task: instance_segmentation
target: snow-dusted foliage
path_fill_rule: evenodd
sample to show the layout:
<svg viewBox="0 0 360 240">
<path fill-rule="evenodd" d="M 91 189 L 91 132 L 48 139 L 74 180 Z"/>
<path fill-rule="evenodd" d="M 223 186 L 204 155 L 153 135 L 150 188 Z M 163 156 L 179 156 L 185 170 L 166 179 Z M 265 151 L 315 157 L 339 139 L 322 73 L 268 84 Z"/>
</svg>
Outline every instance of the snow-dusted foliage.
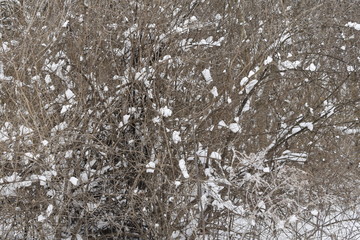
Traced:
<svg viewBox="0 0 360 240">
<path fill-rule="evenodd" d="M 351 1 L 320 3 L 316 1 L 231 1 L 213 0 L 155 1 L 72 0 L 68 1 L 20 1 L 1 0 L 0 5 L 0 185 L 1 212 L 0 217 L 0 232 L 3 239 L 267 239 L 357 239 L 360 233 L 359 169 L 360 57 L 359 6 Z"/>
</svg>

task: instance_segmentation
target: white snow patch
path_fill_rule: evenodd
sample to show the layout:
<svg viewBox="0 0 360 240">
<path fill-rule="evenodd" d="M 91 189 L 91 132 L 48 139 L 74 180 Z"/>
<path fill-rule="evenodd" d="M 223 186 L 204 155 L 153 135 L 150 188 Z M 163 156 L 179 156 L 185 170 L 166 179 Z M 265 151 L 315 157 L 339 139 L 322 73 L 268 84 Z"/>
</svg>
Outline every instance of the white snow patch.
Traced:
<svg viewBox="0 0 360 240">
<path fill-rule="evenodd" d="M 285 225 L 286 222 L 282 220 L 281 220 L 276 224 L 276 228 L 279 229 L 284 229 Z"/>
<path fill-rule="evenodd" d="M 72 99 L 75 95 L 69 88 L 67 91 L 66 89 L 65 95 L 68 100 Z"/>
<path fill-rule="evenodd" d="M 123 118 L 123 123 L 124 125 L 128 123 L 130 116 L 131 115 L 124 115 Z"/>
<path fill-rule="evenodd" d="M 264 62 L 264 65 L 267 65 L 273 61 L 273 58 L 270 56 L 268 56 Z"/>
<path fill-rule="evenodd" d="M 68 27 L 69 23 L 69 20 L 66 20 L 62 25 L 63 29 L 64 28 Z"/>
<path fill-rule="evenodd" d="M 301 65 L 301 61 L 292 61 L 294 62 L 287 60 L 283 62 L 281 62 L 281 68 L 280 66 L 279 70 L 284 70 L 284 68 L 287 69 L 294 69 Z"/>
<path fill-rule="evenodd" d="M 184 178 L 189 178 L 189 175 L 186 168 L 185 160 L 183 159 L 182 158 L 179 162 L 179 166 Z"/>
<path fill-rule="evenodd" d="M 181 139 L 180 132 L 178 131 L 174 131 L 172 134 L 172 139 L 175 144 L 179 143 L 180 141 L 181 143 Z"/>
<path fill-rule="evenodd" d="M 166 106 L 161 108 L 160 109 L 160 114 L 165 117 L 170 117 L 172 114 L 172 110 L 170 109 Z"/>
<path fill-rule="evenodd" d="M 156 163 L 152 161 L 150 161 L 146 166 L 146 172 L 150 173 L 154 173 L 155 167 L 156 167 Z"/>
<path fill-rule="evenodd" d="M 246 94 L 247 93 L 249 93 L 254 87 L 258 82 L 258 80 L 253 80 L 249 82 L 245 87 Z"/>
<path fill-rule="evenodd" d="M 242 113 L 246 112 L 250 110 L 250 102 L 248 99 L 245 105 L 242 110 Z"/>
<path fill-rule="evenodd" d="M 291 215 L 293 216 L 290 216 L 288 221 L 290 222 L 288 223 L 295 223 L 298 219 L 295 215 Z"/>
<path fill-rule="evenodd" d="M 75 186 L 77 186 L 79 182 L 79 181 L 76 177 L 72 177 L 68 180 Z"/>
<path fill-rule="evenodd" d="M 62 114 L 66 112 L 70 109 L 72 105 L 70 104 L 66 105 L 63 105 L 60 113 Z"/>
<path fill-rule="evenodd" d="M 313 72 L 316 71 L 316 67 L 317 68 L 314 63 L 312 63 L 308 66 L 310 67 L 308 67 L 304 70 L 308 70 Z"/>
<path fill-rule="evenodd" d="M 210 70 L 208 69 L 204 69 L 202 72 L 202 74 L 207 84 L 208 84 L 213 81 L 212 77 L 211 76 Z"/>
<path fill-rule="evenodd" d="M 72 157 L 73 150 L 67 150 L 65 153 L 65 158 L 67 159 Z"/>
<path fill-rule="evenodd" d="M 171 55 L 166 55 L 162 58 L 163 59 L 158 62 L 163 62 L 171 59 L 172 58 Z"/>
<path fill-rule="evenodd" d="M 349 72 L 353 72 L 355 70 L 353 66 L 347 66 L 347 71 Z"/>
<path fill-rule="evenodd" d="M 311 211 L 311 214 L 315 216 L 316 216 L 320 213 L 315 209 Z"/>
<path fill-rule="evenodd" d="M 156 125 L 156 123 L 160 123 L 161 121 L 160 117 L 158 115 L 156 118 L 155 116 L 152 120 L 154 124 L 155 123 Z"/>
<path fill-rule="evenodd" d="M 255 73 L 255 72 L 251 70 L 248 75 L 248 78 L 251 78 Z"/>
<path fill-rule="evenodd" d="M 49 205 L 46 210 L 46 214 L 48 218 L 49 217 L 53 211 L 54 207 L 52 204 L 49 204 Z"/>
<path fill-rule="evenodd" d="M 218 160 L 221 160 L 221 154 L 220 154 L 217 152 L 213 152 L 210 154 L 210 158 Z"/>
<path fill-rule="evenodd" d="M 67 126 L 68 126 L 66 122 L 61 122 L 61 123 L 57 125 L 53 128 L 51 130 L 52 133 L 59 131 L 61 131 L 67 128 Z"/>
<path fill-rule="evenodd" d="M 324 106 L 325 106 L 324 111 L 322 111 L 321 116 L 322 118 L 325 114 L 328 118 L 329 117 L 335 113 L 335 106 L 331 103 L 327 101 L 324 101 Z"/>
<path fill-rule="evenodd" d="M 11 76 L 5 76 L 4 71 L 4 65 L 2 61 L 0 61 L 0 80 L 2 80 L 9 81 L 13 79 Z"/>
<path fill-rule="evenodd" d="M 29 134 L 33 132 L 33 130 L 25 126 L 21 125 L 19 128 L 19 134 L 21 135 L 25 135 Z"/>
<path fill-rule="evenodd" d="M 266 210 L 266 206 L 264 201 L 261 200 L 257 205 L 257 206 L 260 210 L 260 211 L 264 212 Z"/>
<path fill-rule="evenodd" d="M 197 19 L 196 16 L 192 16 L 191 18 L 190 16 L 190 22 L 194 22 L 198 20 Z"/>
<path fill-rule="evenodd" d="M 99 203 L 95 203 L 89 202 L 91 203 L 87 203 L 87 210 L 91 212 L 95 210 L 100 204 Z"/>
<path fill-rule="evenodd" d="M 199 160 L 202 164 L 205 164 L 207 159 L 208 152 L 207 149 L 201 149 L 197 151 L 196 154 L 198 156 Z"/>
<path fill-rule="evenodd" d="M 296 127 L 293 127 L 291 131 L 292 131 L 292 134 L 295 134 L 301 131 L 303 129 L 299 126 L 294 126 Z"/>
<path fill-rule="evenodd" d="M 46 219 L 46 217 L 41 214 L 42 215 L 39 215 L 37 219 L 39 223 L 40 222 L 44 222 Z"/>
<path fill-rule="evenodd" d="M 301 125 L 300 126 L 303 128 L 307 128 L 311 131 L 313 131 L 313 123 L 311 122 L 303 122 L 299 124 Z"/>
<path fill-rule="evenodd" d="M 215 98 L 216 97 L 218 96 L 218 92 L 216 86 L 214 86 L 211 91 L 211 92 Z"/>
<path fill-rule="evenodd" d="M 220 120 L 218 124 L 219 128 L 225 127 L 228 127 L 224 121 L 222 119 L 221 122 Z"/>
<path fill-rule="evenodd" d="M 360 31 L 360 24 L 355 22 L 349 22 L 344 26 L 354 28 L 356 30 Z"/>
<path fill-rule="evenodd" d="M 233 132 L 236 133 L 240 131 L 241 129 L 238 123 L 232 123 L 229 125 L 229 129 Z"/>
<path fill-rule="evenodd" d="M 219 14 L 216 14 L 215 17 L 216 20 L 221 20 L 222 18 L 223 17 Z"/>
<path fill-rule="evenodd" d="M 246 77 L 242 78 L 242 80 L 240 81 L 240 85 L 243 86 L 248 83 L 249 79 L 248 77 Z"/>
</svg>

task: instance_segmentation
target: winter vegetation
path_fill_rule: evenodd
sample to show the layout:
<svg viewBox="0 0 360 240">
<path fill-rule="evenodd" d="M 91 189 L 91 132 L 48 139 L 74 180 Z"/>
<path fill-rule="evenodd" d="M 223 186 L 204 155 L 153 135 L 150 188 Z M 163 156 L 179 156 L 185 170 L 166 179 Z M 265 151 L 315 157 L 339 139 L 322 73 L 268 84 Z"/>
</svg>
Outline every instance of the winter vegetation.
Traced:
<svg viewBox="0 0 360 240">
<path fill-rule="evenodd" d="M 360 42 L 360 6 L 358 0 L 264 0 L 244 1 L 212 0 L 142 0 L 138 1 L 102 0 L 0 0 L 0 233 L 2 239 L 66 239 L 70 240 L 95 239 L 177 239 L 181 240 L 216 239 L 360 239 Z"/>
</svg>

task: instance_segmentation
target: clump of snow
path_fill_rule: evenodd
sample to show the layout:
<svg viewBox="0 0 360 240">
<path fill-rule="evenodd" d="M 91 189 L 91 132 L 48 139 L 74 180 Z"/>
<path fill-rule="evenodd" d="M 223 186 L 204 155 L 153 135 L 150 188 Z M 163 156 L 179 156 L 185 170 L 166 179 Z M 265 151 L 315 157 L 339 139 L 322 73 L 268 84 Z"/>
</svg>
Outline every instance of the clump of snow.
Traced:
<svg viewBox="0 0 360 240">
<path fill-rule="evenodd" d="M 312 63 L 304 70 L 308 70 L 313 72 L 316 71 L 316 67 L 317 68 L 314 63 Z"/>
<path fill-rule="evenodd" d="M 67 159 L 72 157 L 73 151 L 74 150 L 67 150 L 65 153 L 65 158 Z"/>
<path fill-rule="evenodd" d="M 4 65 L 2 61 L 0 61 L 0 80 L 2 80 L 9 81 L 13 79 L 11 76 L 5 76 L 4 71 Z"/>
<path fill-rule="evenodd" d="M 196 16 L 192 16 L 191 18 L 190 16 L 190 22 L 194 22 L 198 20 L 197 19 Z"/>
<path fill-rule="evenodd" d="M 218 92 L 216 86 L 214 86 L 211 91 L 211 92 L 215 98 L 216 97 L 218 96 Z"/>
<path fill-rule="evenodd" d="M 76 177 L 72 177 L 68 180 L 75 186 L 77 186 L 79 182 L 79 181 Z"/>
<path fill-rule="evenodd" d="M 69 20 L 66 20 L 62 25 L 63 29 L 64 28 L 68 27 L 69 23 Z"/>
<path fill-rule="evenodd" d="M 21 125 L 19 128 L 19 133 L 20 135 L 24 135 L 29 134 L 33 132 L 33 130 L 25 126 Z"/>
<path fill-rule="evenodd" d="M 246 94 L 247 93 L 249 93 L 254 87 L 258 82 L 258 80 L 253 80 L 249 82 L 245 87 Z"/>
<path fill-rule="evenodd" d="M 123 118 L 123 123 L 124 125 L 128 123 L 130 116 L 131 115 L 124 115 Z"/>
<path fill-rule="evenodd" d="M 295 223 L 298 219 L 295 215 L 291 215 L 293 216 L 290 216 L 288 220 L 290 224 L 291 223 Z"/>
<path fill-rule="evenodd" d="M 155 167 L 156 167 L 156 163 L 152 161 L 150 161 L 146 166 L 146 172 L 149 173 L 154 173 Z"/>
<path fill-rule="evenodd" d="M 183 160 L 182 158 L 179 162 L 179 166 L 184 178 L 189 178 L 189 174 L 188 174 L 185 162 L 184 158 Z"/>
<path fill-rule="evenodd" d="M 72 105 L 70 104 L 66 105 L 63 105 L 60 113 L 62 114 L 66 112 L 70 109 Z"/>
<path fill-rule="evenodd" d="M 219 14 L 216 14 L 215 17 L 216 20 L 221 20 L 222 18 L 223 17 Z"/>
<path fill-rule="evenodd" d="M 284 229 L 285 225 L 286 222 L 282 220 L 281 220 L 276 224 L 276 228 L 279 229 Z"/>
<path fill-rule="evenodd" d="M 331 102 L 325 101 L 324 102 L 324 106 L 325 106 L 323 111 L 322 111 L 321 116 L 322 118 L 325 114 L 328 117 L 332 116 L 335 112 L 335 107 Z"/>
<path fill-rule="evenodd" d="M 221 160 L 221 154 L 217 152 L 213 152 L 210 154 L 210 158 L 218 160 Z"/>
<path fill-rule="evenodd" d="M 293 127 L 291 131 L 293 135 L 294 134 L 295 134 L 301 131 L 303 129 L 299 126 L 294 126 L 296 127 Z"/>
<path fill-rule="evenodd" d="M 68 124 L 65 122 L 61 122 L 61 123 L 57 125 L 51 129 L 51 132 L 54 133 L 58 131 L 61 131 L 67 128 Z"/>
<path fill-rule="evenodd" d="M 311 122 L 303 122 L 299 124 L 301 125 L 300 126 L 304 128 L 308 128 L 311 132 L 313 129 L 313 123 Z"/>
<path fill-rule="evenodd" d="M 200 148 L 196 153 L 196 154 L 198 157 L 200 162 L 203 164 L 206 162 L 208 154 L 208 150 L 207 149 L 203 149 L 201 146 Z"/>
<path fill-rule="evenodd" d="M 239 124 L 237 123 L 232 123 L 229 125 L 229 129 L 233 132 L 236 133 L 240 131 L 241 129 Z"/>
<path fill-rule="evenodd" d="M 49 205 L 46 210 L 46 214 L 48 218 L 49 217 L 53 211 L 54 207 L 52 204 L 49 204 Z"/>
<path fill-rule="evenodd" d="M 73 99 L 71 98 L 75 97 L 75 94 L 69 89 L 67 89 L 65 93 L 65 95 L 68 100 Z"/>
<path fill-rule="evenodd" d="M 255 69 L 255 71 L 251 70 L 248 75 L 248 78 L 250 78 L 256 73 L 254 72 L 258 69 Z"/>
<path fill-rule="evenodd" d="M 178 131 L 174 131 L 172 134 L 172 139 L 175 144 L 179 143 L 180 142 L 181 142 L 180 132 Z"/>
<path fill-rule="evenodd" d="M 315 209 L 311 211 L 311 214 L 314 216 L 316 216 L 320 213 Z"/>
<path fill-rule="evenodd" d="M 264 62 L 264 65 L 266 65 L 270 64 L 273 60 L 274 59 L 270 56 L 268 56 Z"/>
<path fill-rule="evenodd" d="M 356 30 L 360 31 L 360 24 L 355 22 L 349 22 L 344 26 L 354 28 Z"/>
<path fill-rule="evenodd" d="M 354 67 L 352 66 L 347 66 L 347 70 L 348 72 L 352 72 L 355 71 Z"/>
<path fill-rule="evenodd" d="M 171 59 L 172 58 L 171 55 L 166 55 L 162 58 L 163 59 L 158 62 L 163 62 Z"/>
<path fill-rule="evenodd" d="M 156 116 L 158 117 L 154 117 L 152 120 L 154 124 L 155 123 L 156 124 L 161 122 L 161 120 L 159 116 Z"/>
<path fill-rule="evenodd" d="M 250 110 L 250 102 L 248 99 L 245 105 L 242 110 L 242 113 L 246 112 Z"/>
<path fill-rule="evenodd" d="M 101 204 L 97 203 L 87 203 L 87 210 L 89 211 L 93 211 L 97 208 L 99 208 L 97 207 Z"/>
<path fill-rule="evenodd" d="M 208 69 L 204 69 L 202 72 L 202 74 L 207 84 L 208 84 L 213 81 L 212 77 L 211 76 L 210 70 Z"/>
<path fill-rule="evenodd" d="M 180 186 L 181 184 L 181 182 L 179 181 L 175 181 L 174 183 L 176 187 Z"/>
<path fill-rule="evenodd" d="M 37 219 L 39 223 L 40 222 L 44 222 L 46 219 L 46 217 L 41 214 L 42 215 L 39 215 Z"/>
<path fill-rule="evenodd" d="M 160 109 L 160 114 L 165 117 L 170 117 L 172 114 L 172 110 L 170 109 L 166 106 L 161 108 Z"/>
<path fill-rule="evenodd" d="M 225 127 L 228 127 L 224 121 L 222 119 L 221 122 L 220 120 L 218 124 L 219 128 Z"/>
<path fill-rule="evenodd" d="M 294 62 L 287 60 L 283 62 L 281 62 L 281 67 L 280 65 L 279 70 L 292 69 L 294 69 L 301 65 L 301 61 L 292 61 Z"/>
<path fill-rule="evenodd" d="M 173 234 L 171 235 L 172 237 L 172 239 L 177 239 L 180 234 L 180 231 L 177 230 L 171 233 Z"/>
</svg>

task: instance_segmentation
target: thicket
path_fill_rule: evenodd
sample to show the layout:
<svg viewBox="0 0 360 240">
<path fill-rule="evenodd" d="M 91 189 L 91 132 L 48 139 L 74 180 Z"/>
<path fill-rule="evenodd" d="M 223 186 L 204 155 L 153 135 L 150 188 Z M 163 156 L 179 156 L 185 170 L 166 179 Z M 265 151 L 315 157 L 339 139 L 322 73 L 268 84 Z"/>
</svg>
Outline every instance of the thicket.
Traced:
<svg viewBox="0 0 360 240">
<path fill-rule="evenodd" d="M 2 239 L 358 239 L 360 232 L 359 198 L 360 68 L 360 8 L 357 1 L 291 1 L 155 0 L 149 1 L 83 0 L 52 1 L 44 0 L 20 1 L 2 0 L 0 20 L 1 43 L 0 56 L 0 231 Z"/>
</svg>

